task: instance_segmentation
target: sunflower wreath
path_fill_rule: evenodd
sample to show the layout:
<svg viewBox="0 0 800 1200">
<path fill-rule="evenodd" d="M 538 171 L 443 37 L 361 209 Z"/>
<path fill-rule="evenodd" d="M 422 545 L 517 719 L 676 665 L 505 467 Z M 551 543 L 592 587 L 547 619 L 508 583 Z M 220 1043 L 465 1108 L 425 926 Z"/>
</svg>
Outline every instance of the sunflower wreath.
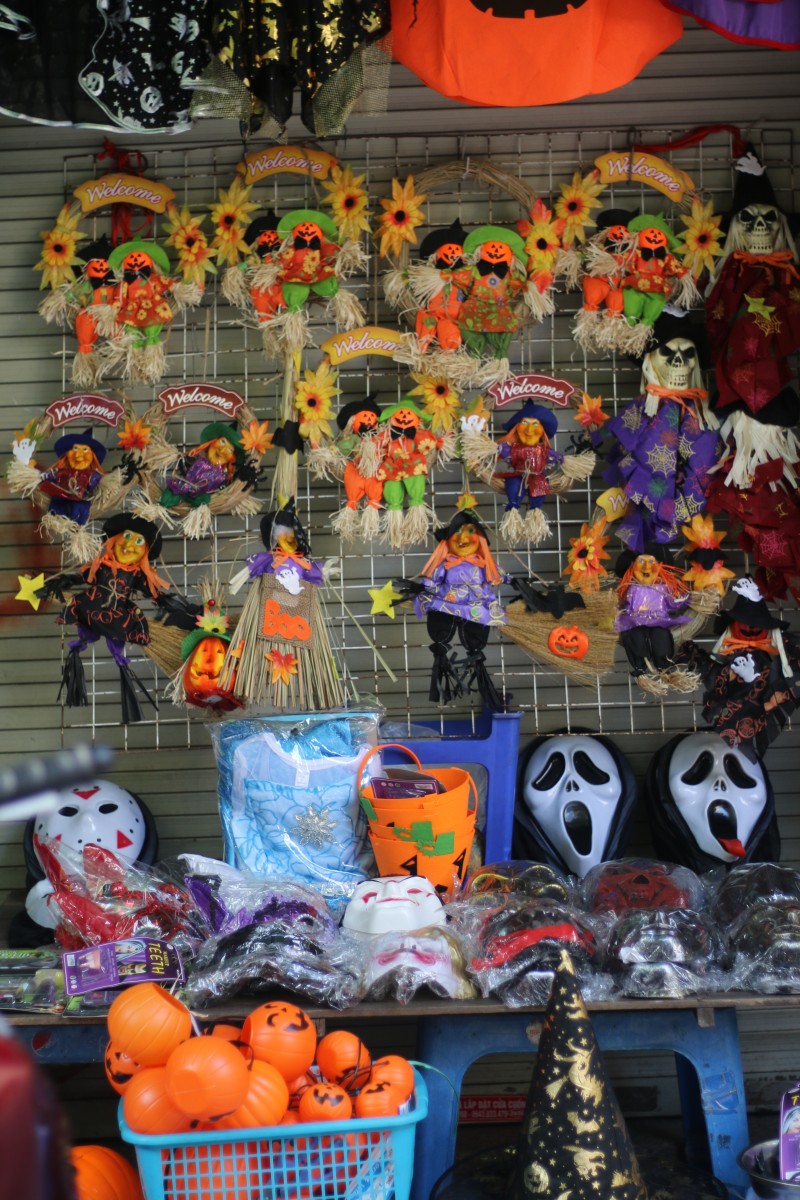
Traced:
<svg viewBox="0 0 800 1200">
<path fill-rule="evenodd" d="M 331 207 L 331 216 L 316 208 L 296 208 L 279 217 L 273 210 L 253 220 L 251 216 L 260 206 L 251 199 L 252 188 L 238 176 L 211 209 L 215 232 L 212 247 L 219 263 L 228 267 L 222 279 L 223 294 L 242 314 L 242 324 L 260 329 L 265 354 L 272 358 L 296 353 L 314 343 L 309 324 L 309 307 L 314 303 L 325 303 L 325 316 L 345 331 L 364 323 L 365 315 L 357 296 L 340 285 L 354 273 L 366 271 L 367 257 L 359 237 L 369 226 L 367 218 L 368 197 L 362 186 L 364 176 L 354 176 L 350 167 L 331 160 L 331 179 L 320 181 L 327 194 L 320 202 Z"/>
<path fill-rule="evenodd" d="M 42 515 L 38 530 L 51 542 L 62 542 L 67 564 L 84 563 L 100 550 L 101 540 L 91 524 L 117 510 L 137 479 L 137 457 L 131 453 L 130 439 L 140 436 L 141 426 L 126 396 L 121 400 L 105 395 L 79 395 L 52 402 L 41 416 L 32 418 L 12 442 L 12 459 L 6 472 L 9 489 L 13 494 L 27 498 Z M 116 446 L 123 451 L 122 462 L 109 471 L 103 465 L 110 448 L 95 436 L 93 423 L 116 429 Z M 57 436 L 53 446 L 54 461 L 48 465 L 39 461 L 38 455 L 55 432 Z"/>
<path fill-rule="evenodd" d="M 88 235 L 78 229 L 83 213 L 79 199 L 63 206 L 52 229 L 42 232 L 42 254 L 34 269 L 42 272 L 41 286 L 51 289 L 37 309 L 46 321 L 74 331 L 77 342 L 70 378 L 78 388 L 91 388 L 107 376 L 121 376 L 123 380 L 153 384 L 162 378 L 166 363 L 166 337 L 174 317 L 185 308 L 196 306 L 202 298 L 206 274 L 216 271 L 206 237 L 201 228 L 203 217 L 193 217 L 187 208 L 166 207 L 165 244 L 175 249 L 179 276 L 173 273 L 167 253 L 157 242 L 139 237 L 128 238 L 115 246 L 105 235 L 82 245 Z"/>
<path fill-rule="evenodd" d="M 403 349 L 395 356 L 416 372 L 446 378 L 459 386 L 484 387 L 508 375 L 507 349 L 514 334 L 529 321 L 539 321 L 555 311 L 554 292 L 558 278 L 573 286 L 577 279 L 578 260 L 571 244 L 590 222 L 597 186 L 584 182 L 581 204 L 561 191 L 553 211 L 523 181 L 486 161 L 470 159 L 434 167 L 404 181 L 392 180 L 392 196 L 379 201 L 384 210 L 375 235 L 381 255 L 391 263 L 383 284 L 388 303 L 414 326 L 414 332 L 405 336 Z M 519 203 L 526 215 L 511 229 L 489 223 L 467 232 L 458 219 L 445 227 L 431 229 L 420 242 L 417 259 L 410 261 L 411 247 L 417 245 L 417 229 L 426 223 L 421 206 L 433 189 L 468 179 L 506 194 Z M 566 216 L 557 215 L 567 203 L 577 207 L 577 215 L 565 208 Z"/>
<path fill-rule="evenodd" d="M 221 391 L 214 385 L 189 385 L 164 389 L 142 419 L 149 430 L 147 444 L 142 449 L 141 472 L 141 491 L 134 501 L 134 512 L 145 519 L 158 522 L 170 529 L 178 528 L 185 538 L 198 539 L 210 532 L 213 517 L 229 513 L 240 518 L 254 516 L 260 509 L 262 502 L 254 495 L 262 475 L 261 461 L 272 444 L 267 422 L 259 422 L 251 408 L 234 393 L 225 391 L 226 398 L 235 397 L 232 409 L 234 421 L 219 420 L 220 408 L 190 400 L 175 408 L 181 413 L 189 406 L 214 408 L 217 417 L 203 426 L 194 444 L 183 451 L 167 437 L 174 392 L 189 394 L 194 390 Z"/>
</svg>

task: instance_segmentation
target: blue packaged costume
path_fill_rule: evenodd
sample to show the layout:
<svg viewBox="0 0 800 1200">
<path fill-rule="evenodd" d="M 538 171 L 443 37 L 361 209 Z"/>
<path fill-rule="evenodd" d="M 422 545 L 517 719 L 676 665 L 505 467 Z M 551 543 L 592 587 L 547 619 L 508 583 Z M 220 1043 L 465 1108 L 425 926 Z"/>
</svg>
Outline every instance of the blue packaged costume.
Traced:
<svg viewBox="0 0 800 1200">
<path fill-rule="evenodd" d="M 227 862 L 254 876 L 284 876 L 313 887 L 331 903 L 347 898 L 357 883 L 374 874 L 374 864 L 358 799 L 358 767 L 366 752 L 377 743 L 378 716 L 372 713 L 329 715 L 298 715 L 230 720 L 211 728 L 219 773 L 219 801 Z"/>
</svg>

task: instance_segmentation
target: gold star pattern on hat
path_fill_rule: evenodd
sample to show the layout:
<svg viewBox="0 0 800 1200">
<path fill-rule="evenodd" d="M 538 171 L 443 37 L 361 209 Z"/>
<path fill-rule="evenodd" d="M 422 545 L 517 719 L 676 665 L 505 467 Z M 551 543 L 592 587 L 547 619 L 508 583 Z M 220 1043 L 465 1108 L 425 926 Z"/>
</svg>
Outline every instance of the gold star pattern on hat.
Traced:
<svg viewBox="0 0 800 1200">
<path fill-rule="evenodd" d="M 631 1200 L 647 1200 L 647 1193 L 625 1123 L 611 1090 L 589 1017 L 580 993 L 572 961 L 565 951 L 557 968 L 545 1018 L 526 1109 L 510 1200 Z"/>
</svg>

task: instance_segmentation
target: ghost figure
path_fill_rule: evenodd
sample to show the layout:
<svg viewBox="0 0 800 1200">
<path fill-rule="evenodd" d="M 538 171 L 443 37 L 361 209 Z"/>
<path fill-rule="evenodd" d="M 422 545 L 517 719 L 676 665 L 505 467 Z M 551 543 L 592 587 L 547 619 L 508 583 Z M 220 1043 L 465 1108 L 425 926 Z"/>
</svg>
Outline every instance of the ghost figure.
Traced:
<svg viewBox="0 0 800 1200">
<path fill-rule="evenodd" d="M 621 854 L 636 797 L 636 786 L 632 771 L 626 759 L 610 740 L 587 734 L 565 734 L 540 739 L 534 742 L 524 768 L 515 808 L 515 824 L 512 851 L 515 857 L 536 859 L 583 878 L 591 867 Z"/>
<path fill-rule="evenodd" d="M 758 673 L 758 670 L 752 653 L 736 656 L 732 661 L 730 669 L 738 678 L 747 683 L 753 683 Z"/>
<path fill-rule="evenodd" d="M 747 757 L 714 732 L 700 731 L 678 736 L 659 750 L 650 762 L 645 788 L 656 850 L 661 857 L 690 868 L 699 873 L 720 865 L 776 859 L 778 855 L 778 838 L 772 789 L 764 767 L 759 761 Z"/>
<path fill-rule="evenodd" d="M 402 875 L 368 879 L 358 885 L 346 908 L 342 923 L 343 927 L 351 932 L 376 937 L 389 932 L 413 932 L 432 925 L 445 924 L 445 914 L 441 899 L 430 881 L 423 877 Z"/>
<path fill-rule="evenodd" d="M 61 844 L 81 853 L 86 845 L 95 844 L 109 850 L 123 862 L 154 861 L 157 843 L 152 817 L 139 799 L 116 784 L 106 780 L 93 780 L 58 793 L 59 804 L 54 810 L 48 805 L 45 815 L 32 817 L 25 831 L 25 853 L 29 881 L 35 880 L 26 898 L 25 906 L 29 916 L 36 924 L 48 928 L 55 928 L 56 922 L 48 909 L 47 898 L 54 889 L 45 877 L 33 845 L 33 835 L 43 842 L 58 840 Z"/>
<path fill-rule="evenodd" d="M 287 567 L 279 569 L 275 573 L 275 577 L 278 583 L 288 592 L 293 595 L 299 595 L 304 590 L 304 586 L 301 580 L 299 570 L 295 567 Z"/>
<path fill-rule="evenodd" d="M 736 594 L 744 597 L 748 600 L 755 602 L 759 602 L 765 600 L 757 584 L 753 578 L 749 576 L 742 576 L 735 581 L 731 586 L 731 591 Z"/>
</svg>

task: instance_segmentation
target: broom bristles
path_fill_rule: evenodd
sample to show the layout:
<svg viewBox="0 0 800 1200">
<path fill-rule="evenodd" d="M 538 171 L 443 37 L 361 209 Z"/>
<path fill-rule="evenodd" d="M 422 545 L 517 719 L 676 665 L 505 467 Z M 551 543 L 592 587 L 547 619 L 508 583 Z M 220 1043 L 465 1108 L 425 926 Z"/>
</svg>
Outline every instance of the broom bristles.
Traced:
<svg viewBox="0 0 800 1200">
<path fill-rule="evenodd" d="M 23 463 L 13 458 L 7 469 L 6 476 L 9 489 L 12 493 L 29 499 L 39 486 L 41 475 L 38 469 L 29 463 Z"/>
<path fill-rule="evenodd" d="M 345 330 L 355 329 L 363 325 L 366 319 L 366 315 L 360 302 L 354 294 L 346 289 L 340 288 L 330 300 L 328 306 L 328 310 L 339 327 Z"/>
<path fill-rule="evenodd" d="M 346 542 L 354 542 L 360 539 L 362 532 L 362 516 L 356 508 L 346 505 L 332 519 L 331 526 L 332 532 Z"/>
<path fill-rule="evenodd" d="M 527 539 L 525 520 L 522 514 L 518 508 L 513 508 L 505 512 L 500 524 L 499 531 L 502 538 L 511 546 L 523 544 Z"/>
<path fill-rule="evenodd" d="M 209 505 L 203 504 L 192 508 L 186 516 L 182 519 L 181 524 L 183 535 L 190 540 L 199 540 L 210 532 L 212 525 L 212 516 Z"/>
<path fill-rule="evenodd" d="M 234 307 L 241 309 L 247 309 L 251 298 L 249 285 L 244 270 L 237 266 L 227 268 L 222 277 L 221 288 L 224 298 Z"/>
</svg>

